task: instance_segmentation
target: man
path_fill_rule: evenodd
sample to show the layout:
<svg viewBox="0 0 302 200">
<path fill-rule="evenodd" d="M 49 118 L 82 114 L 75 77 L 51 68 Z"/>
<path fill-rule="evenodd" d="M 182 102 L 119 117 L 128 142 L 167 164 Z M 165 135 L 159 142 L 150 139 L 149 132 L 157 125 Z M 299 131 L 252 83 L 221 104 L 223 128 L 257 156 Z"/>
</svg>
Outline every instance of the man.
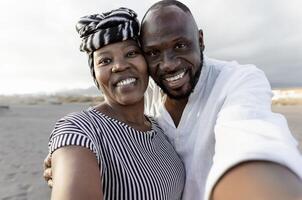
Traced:
<svg viewBox="0 0 302 200">
<path fill-rule="evenodd" d="M 293 197 L 302 196 L 302 186 L 301 182 L 292 172 L 302 177 L 302 164 L 301 157 L 296 147 L 296 143 L 289 132 L 286 122 L 281 116 L 271 113 L 271 90 L 269 84 L 262 71 L 253 66 L 242 66 L 235 62 L 223 62 L 203 57 L 204 44 L 202 31 L 199 31 L 195 21 L 189 9 L 181 3 L 176 1 L 160 1 L 152 6 L 143 17 L 141 31 L 142 45 L 149 67 L 149 73 L 158 86 L 162 89 L 164 96 L 158 87 L 150 83 L 151 90 L 147 94 L 147 110 L 155 116 L 185 164 L 186 170 L 186 184 L 183 195 L 183 199 L 209 199 L 212 190 L 212 199 L 289 199 Z M 271 161 L 276 163 L 266 162 Z"/>
<path fill-rule="evenodd" d="M 204 46 L 203 33 L 199 30 L 189 8 L 177 1 L 166 0 L 154 4 L 147 12 L 142 20 L 141 35 L 142 47 L 149 65 L 149 73 L 161 90 L 151 81 L 149 90 L 146 95 L 148 113 L 155 116 L 179 155 L 183 159 L 186 169 L 186 184 L 183 194 L 183 199 L 189 200 L 224 199 L 239 200 L 260 199 L 302 199 L 301 181 L 302 173 L 302 159 L 296 147 L 296 142 L 292 137 L 283 116 L 271 113 L 271 90 L 269 84 L 262 71 L 251 65 L 240 65 L 235 62 L 227 62 L 210 59 L 203 55 Z"/>
</svg>

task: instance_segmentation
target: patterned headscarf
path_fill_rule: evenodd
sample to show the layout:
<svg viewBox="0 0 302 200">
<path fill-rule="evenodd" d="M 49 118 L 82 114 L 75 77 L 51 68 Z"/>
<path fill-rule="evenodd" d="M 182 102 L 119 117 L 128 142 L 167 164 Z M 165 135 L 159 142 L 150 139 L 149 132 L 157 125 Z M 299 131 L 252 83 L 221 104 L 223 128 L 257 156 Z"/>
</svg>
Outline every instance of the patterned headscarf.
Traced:
<svg viewBox="0 0 302 200">
<path fill-rule="evenodd" d="M 136 40 L 138 43 L 139 26 L 139 22 L 137 18 L 137 14 L 132 10 L 125 8 L 118 8 L 120 9 L 113 10 L 109 12 L 104 13 L 85 16 L 80 19 L 76 25 L 76 29 L 82 39 L 82 42 L 80 46 L 80 50 L 88 53 L 89 58 L 88 63 L 89 61 L 90 70 L 96 84 L 98 88 L 99 87 L 95 77 L 94 67 L 93 60 L 93 52 L 98 49 L 112 43 L 123 41 L 130 39 Z"/>
</svg>

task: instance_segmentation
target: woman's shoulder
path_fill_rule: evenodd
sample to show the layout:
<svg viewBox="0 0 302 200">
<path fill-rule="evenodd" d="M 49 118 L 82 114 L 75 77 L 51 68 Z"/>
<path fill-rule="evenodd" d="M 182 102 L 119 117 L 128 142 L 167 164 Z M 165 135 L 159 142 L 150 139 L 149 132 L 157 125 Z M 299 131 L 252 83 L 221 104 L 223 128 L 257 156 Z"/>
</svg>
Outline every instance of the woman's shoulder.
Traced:
<svg viewBox="0 0 302 200">
<path fill-rule="evenodd" d="M 79 122 L 82 123 L 90 123 L 95 117 L 96 119 L 96 115 L 98 115 L 95 111 L 95 109 L 91 107 L 88 108 L 77 112 L 73 112 L 66 115 L 59 120 L 62 120 L 69 121 L 77 123 Z"/>
<path fill-rule="evenodd" d="M 150 116 L 151 115 L 146 115 L 147 119 L 148 118 L 152 125 L 152 129 L 156 132 L 162 134 L 164 133 L 163 129 L 161 128 L 159 124 L 154 117 Z"/>
<path fill-rule="evenodd" d="M 71 127 L 81 129 L 83 129 L 83 127 L 91 127 L 89 126 L 93 125 L 93 112 L 91 108 L 88 108 L 88 109 L 77 112 L 73 112 L 66 115 L 61 118 L 56 122 L 55 129 L 58 127 Z"/>
<path fill-rule="evenodd" d="M 79 112 L 76 112 L 70 113 L 59 119 L 56 123 L 51 133 L 50 138 L 51 139 L 58 137 L 72 138 L 77 137 L 81 138 L 83 138 L 81 137 L 93 139 L 95 135 L 97 135 L 99 129 L 96 128 L 96 123 L 97 123 L 96 119 L 93 118 L 91 109 L 86 109 L 88 110 L 83 110 Z"/>
<path fill-rule="evenodd" d="M 94 154 L 98 155 L 97 151 L 97 147 L 98 143 L 95 137 L 96 133 L 96 129 L 92 126 L 93 124 L 89 109 L 78 112 L 74 112 L 66 115 L 57 121 L 53 130 L 50 135 L 48 144 L 49 148 L 49 152 L 52 153 L 56 150 L 62 147 L 74 145 L 72 146 L 79 146 L 90 149 Z M 99 162 L 99 158 L 97 157 L 97 158 Z"/>
</svg>

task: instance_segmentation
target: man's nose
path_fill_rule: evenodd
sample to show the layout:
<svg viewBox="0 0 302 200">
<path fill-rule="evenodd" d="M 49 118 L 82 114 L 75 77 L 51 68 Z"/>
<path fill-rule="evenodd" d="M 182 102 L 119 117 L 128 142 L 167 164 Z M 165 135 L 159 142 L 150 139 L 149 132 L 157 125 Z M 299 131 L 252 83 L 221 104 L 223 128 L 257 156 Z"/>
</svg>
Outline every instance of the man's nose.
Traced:
<svg viewBox="0 0 302 200">
<path fill-rule="evenodd" d="M 166 71 L 164 72 L 169 72 L 174 71 L 177 66 L 177 59 L 172 52 L 167 51 L 163 53 L 162 61 L 161 66 L 162 70 Z"/>
</svg>

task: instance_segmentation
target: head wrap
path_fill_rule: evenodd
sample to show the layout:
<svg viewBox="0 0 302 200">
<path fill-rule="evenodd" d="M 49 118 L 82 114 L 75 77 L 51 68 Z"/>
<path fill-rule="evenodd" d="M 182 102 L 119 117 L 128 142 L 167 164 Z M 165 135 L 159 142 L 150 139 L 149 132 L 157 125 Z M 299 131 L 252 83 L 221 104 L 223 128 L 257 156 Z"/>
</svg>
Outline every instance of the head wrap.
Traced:
<svg viewBox="0 0 302 200">
<path fill-rule="evenodd" d="M 80 50 L 88 53 L 89 57 L 89 64 L 91 73 L 97 86 L 99 86 L 95 78 L 95 75 L 93 63 L 93 52 L 96 50 L 109 44 L 126 40 L 131 39 L 138 41 L 139 27 L 139 22 L 137 18 L 137 14 L 133 10 L 125 8 L 118 8 L 120 9 L 113 10 L 109 12 L 104 13 L 85 16 L 80 19 L 76 25 L 76 29 L 79 34 L 82 41 L 80 46 Z"/>
</svg>

